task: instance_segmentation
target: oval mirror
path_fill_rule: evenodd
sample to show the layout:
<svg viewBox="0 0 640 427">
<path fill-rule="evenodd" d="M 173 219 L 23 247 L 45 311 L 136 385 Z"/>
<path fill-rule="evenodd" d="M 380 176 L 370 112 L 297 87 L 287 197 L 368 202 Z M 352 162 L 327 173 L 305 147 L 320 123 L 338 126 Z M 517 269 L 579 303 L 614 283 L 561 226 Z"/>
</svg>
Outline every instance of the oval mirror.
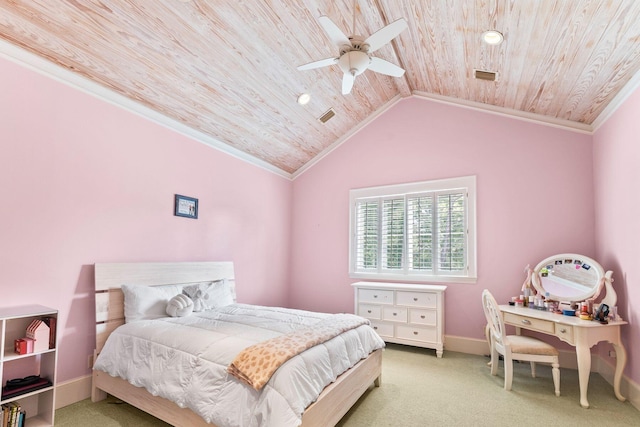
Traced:
<svg viewBox="0 0 640 427">
<path fill-rule="evenodd" d="M 605 274 L 601 265 L 589 257 L 577 254 L 557 254 L 543 260 L 535 267 L 531 278 L 533 285 L 540 294 L 547 295 L 552 300 L 568 302 L 578 302 L 593 298 L 597 298 L 604 285 Z M 610 274 L 606 277 L 610 279 Z"/>
</svg>

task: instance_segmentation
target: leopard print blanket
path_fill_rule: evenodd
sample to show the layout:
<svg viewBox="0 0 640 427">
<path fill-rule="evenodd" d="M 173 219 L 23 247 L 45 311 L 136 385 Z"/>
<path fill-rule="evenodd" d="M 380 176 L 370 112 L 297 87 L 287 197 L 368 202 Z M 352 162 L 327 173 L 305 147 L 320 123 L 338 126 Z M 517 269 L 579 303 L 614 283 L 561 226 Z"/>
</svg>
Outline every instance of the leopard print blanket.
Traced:
<svg viewBox="0 0 640 427">
<path fill-rule="evenodd" d="M 351 314 L 335 314 L 313 325 L 259 343 L 246 348 L 237 355 L 227 369 L 230 374 L 257 390 L 261 389 L 269 380 L 278 367 L 294 356 L 314 346 L 325 342 L 346 331 L 370 323 L 367 319 Z"/>
</svg>

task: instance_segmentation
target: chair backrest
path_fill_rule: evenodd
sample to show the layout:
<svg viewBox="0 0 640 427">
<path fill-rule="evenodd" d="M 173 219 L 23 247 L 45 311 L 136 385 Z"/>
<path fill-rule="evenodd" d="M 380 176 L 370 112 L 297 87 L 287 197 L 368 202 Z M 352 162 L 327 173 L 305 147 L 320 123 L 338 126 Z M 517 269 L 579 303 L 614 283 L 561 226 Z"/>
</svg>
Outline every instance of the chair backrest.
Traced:
<svg viewBox="0 0 640 427">
<path fill-rule="evenodd" d="M 483 310 L 489 326 L 494 343 L 499 349 L 504 349 L 506 345 L 505 329 L 502 314 L 494 297 L 486 288 L 482 294 L 482 300 Z"/>
</svg>

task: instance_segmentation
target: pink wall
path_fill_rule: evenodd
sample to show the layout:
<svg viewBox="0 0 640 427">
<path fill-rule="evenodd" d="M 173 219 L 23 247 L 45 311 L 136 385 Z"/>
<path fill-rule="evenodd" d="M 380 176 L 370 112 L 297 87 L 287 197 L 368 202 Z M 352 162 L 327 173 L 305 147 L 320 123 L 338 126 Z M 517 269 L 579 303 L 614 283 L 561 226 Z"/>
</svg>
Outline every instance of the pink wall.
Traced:
<svg viewBox="0 0 640 427">
<path fill-rule="evenodd" d="M 637 144 L 638 124 L 633 115 L 640 111 L 640 90 L 596 135 L 594 156 L 591 136 L 414 98 L 403 100 L 293 182 L 257 168 L 97 99 L 0 58 L 0 147 L 1 202 L 0 286 L 4 292 L 1 306 L 37 303 L 59 308 L 61 318 L 59 380 L 64 381 L 88 374 L 86 361 L 94 346 L 93 263 L 119 261 L 234 260 L 241 302 L 282 305 L 333 312 L 353 310 L 353 293 L 348 275 L 348 191 L 353 188 L 476 174 L 478 189 L 478 284 L 450 284 L 446 296 L 446 335 L 481 338 L 484 321 L 479 302 L 481 290 L 488 287 L 501 301 L 517 293 L 524 278 L 523 267 L 556 252 L 578 252 L 600 259 L 605 267 L 614 270 L 622 315 L 634 323 L 639 311 L 630 303 L 638 293 L 631 288 L 638 249 L 630 237 L 638 234 L 638 205 L 626 195 L 640 179 L 633 167 L 640 154 Z M 200 218 L 194 221 L 171 215 L 174 192 L 200 198 Z M 640 345 L 628 327 L 623 338 L 632 354 Z M 626 372 L 639 381 L 640 369 L 630 359 Z"/>
<path fill-rule="evenodd" d="M 220 152 L 105 102 L 0 58 L 0 144 L 2 151 L 0 159 L 0 236 L 0 270 L 1 306 L 40 304 L 60 309 L 59 380 L 64 381 L 88 374 L 87 358 L 95 346 L 93 284 L 93 263 L 105 262 L 230 260 L 235 262 L 238 298 L 243 302 L 283 305 L 287 303 L 290 245 L 291 181 Z M 199 219 L 195 220 L 172 216 L 174 193 L 200 198 Z"/>
<path fill-rule="evenodd" d="M 293 286 L 290 302 L 293 306 L 315 310 L 353 311 L 353 292 L 348 272 L 349 190 L 353 188 L 472 175 L 477 175 L 478 225 L 478 280 L 476 284 L 450 284 L 446 292 L 445 334 L 482 339 L 485 322 L 480 303 L 482 289 L 489 288 L 500 302 L 517 294 L 525 277 L 524 268 L 528 263 L 533 266 L 545 257 L 556 253 L 573 252 L 594 256 L 594 228 L 591 136 L 518 120 L 415 98 L 410 98 L 400 102 L 294 181 L 293 242 L 291 282 Z"/>
<path fill-rule="evenodd" d="M 640 351 L 640 339 L 635 326 L 640 320 L 640 288 L 638 284 L 640 280 L 640 201 L 637 196 L 640 185 L 640 123 L 638 119 L 640 115 L 640 88 L 632 95 L 596 133 L 594 137 L 594 164 L 596 235 L 597 256 L 605 268 L 614 271 L 614 287 L 617 292 L 619 313 L 631 324 L 623 329 L 622 336 L 629 356 L 625 372 L 636 382 L 640 382 L 640 360 L 637 356 Z"/>
</svg>

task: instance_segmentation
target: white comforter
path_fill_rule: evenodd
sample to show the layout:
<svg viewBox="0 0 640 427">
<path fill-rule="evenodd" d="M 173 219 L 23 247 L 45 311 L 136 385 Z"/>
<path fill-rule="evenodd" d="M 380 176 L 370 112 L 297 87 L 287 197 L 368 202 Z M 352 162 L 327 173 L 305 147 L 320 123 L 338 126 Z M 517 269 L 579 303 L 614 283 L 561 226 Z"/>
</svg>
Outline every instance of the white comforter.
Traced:
<svg viewBox="0 0 640 427">
<path fill-rule="evenodd" d="M 207 421 L 220 427 L 297 426 L 301 424 L 301 416 L 306 407 L 317 399 L 324 387 L 334 381 L 338 376 L 374 350 L 384 347 L 384 343 L 370 326 L 362 326 L 346 332 L 291 359 L 281 366 L 262 390 L 257 391 L 227 373 L 227 366 L 240 351 L 251 345 L 320 321 L 328 314 L 279 308 L 235 304 L 218 309 L 197 313 L 186 317 L 139 321 L 123 325 L 111 333 L 93 368 L 125 379 L 135 386 L 144 387 L 152 394 L 172 400 L 181 407 L 188 407 Z"/>
</svg>

